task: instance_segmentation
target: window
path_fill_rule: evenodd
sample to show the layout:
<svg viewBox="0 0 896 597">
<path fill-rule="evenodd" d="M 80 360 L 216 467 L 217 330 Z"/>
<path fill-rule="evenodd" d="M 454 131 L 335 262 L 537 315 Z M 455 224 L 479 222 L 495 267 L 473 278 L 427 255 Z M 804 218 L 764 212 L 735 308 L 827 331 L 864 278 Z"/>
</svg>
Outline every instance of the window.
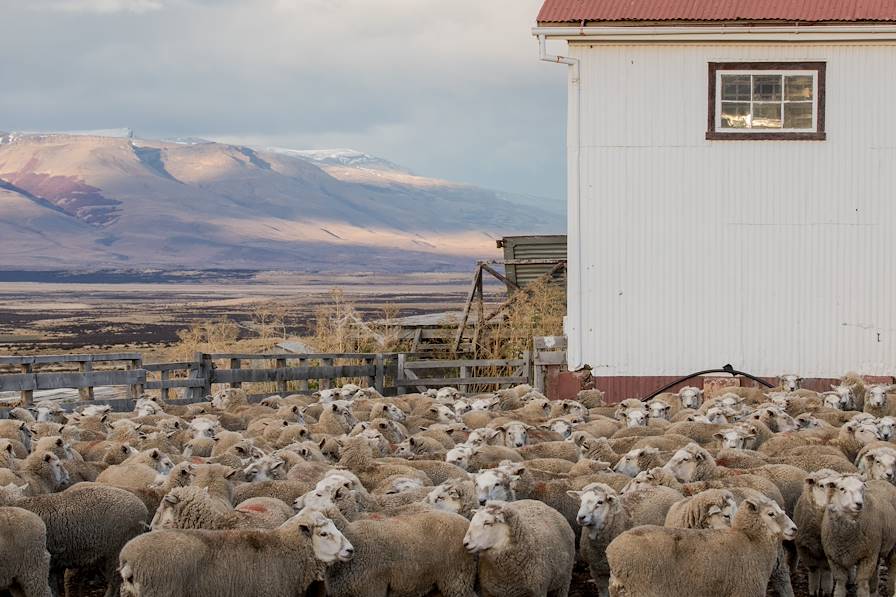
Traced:
<svg viewBox="0 0 896 597">
<path fill-rule="evenodd" d="M 825 140 L 825 63 L 709 63 L 709 117 L 706 138 L 710 140 Z"/>
</svg>

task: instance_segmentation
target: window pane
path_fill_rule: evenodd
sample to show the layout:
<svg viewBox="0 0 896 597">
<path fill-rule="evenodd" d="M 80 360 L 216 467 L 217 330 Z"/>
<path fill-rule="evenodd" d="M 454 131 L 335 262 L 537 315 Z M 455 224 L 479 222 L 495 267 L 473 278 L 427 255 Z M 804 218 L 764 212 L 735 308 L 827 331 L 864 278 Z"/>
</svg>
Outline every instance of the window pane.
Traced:
<svg viewBox="0 0 896 597">
<path fill-rule="evenodd" d="M 753 106 L 753 111 L 752 128 L 782 128 L 781 109 L 781 103 L 755 103 Z"/>
<path fill-rule="evenodd" d="M 784 104 L 784 128 L 793 129 L 813 129 L 813 106 L 812 102 L 800 102 L 798 103 L 788 103 Z"/>
<path fill-rule="evenodd" d="M 755 75 L 753 78 L 753 101 L 780 101 L 782 97 L 782 75 Z"/>
<path fill-rule="evenodd" d="M 722 101 L 750 101 L 751 97 L 751 79 L 750 75 L 724 75 L 721 77 L 722 85 Z"/>
<path fill-rule="evenodd" d="M 722 128 L 747 128 L 749 124 L 750 112 L 750 103 L 740 103 L 722 102 L 721 123 Z"/>
<path fill-rule="evenodd" d="M 813 77 L 809 75 L 801 75 L 799 76 L 789 76 L 785 77 L 785 100 L 792 101 L 804 101 L 813 99 Z"/>
</svg>

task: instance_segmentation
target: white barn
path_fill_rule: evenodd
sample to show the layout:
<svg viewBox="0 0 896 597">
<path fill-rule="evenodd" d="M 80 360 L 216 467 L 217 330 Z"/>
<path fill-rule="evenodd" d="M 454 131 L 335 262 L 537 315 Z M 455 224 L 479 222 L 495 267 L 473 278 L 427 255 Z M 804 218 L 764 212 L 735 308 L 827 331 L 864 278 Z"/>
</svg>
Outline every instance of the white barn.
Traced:
<svg viewBox="0 0 896 597">
<path fill-rule="evenodd" d="M 625 387 L 657 387 L 658 381 L 728 364 L 765 378 L 792 371 L 808 378 L 833 378 L 849 370 L 888 377 L 896 371 L 896 25 L 896 2 L 885 0 L 668 0 L 546 0 L 535 28 L 544 60 L 568 64 L 568 175 L 569 295 L 567 328 L 570 370 L 589 364 L 597 378 L 648 381 Z M 566 40 L 566 56 L 548 56 L 544 40 Z"/>
</svg>

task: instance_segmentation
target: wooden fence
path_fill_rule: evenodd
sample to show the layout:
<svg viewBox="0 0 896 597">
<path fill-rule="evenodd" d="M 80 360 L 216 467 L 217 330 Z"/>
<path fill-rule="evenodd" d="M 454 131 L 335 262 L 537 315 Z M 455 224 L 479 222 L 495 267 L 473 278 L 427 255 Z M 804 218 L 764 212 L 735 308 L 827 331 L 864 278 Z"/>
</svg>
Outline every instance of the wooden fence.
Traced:
<svg viewBox="0 0 896 597">
<path fill-rule="evenodd" d="M 146 364 L 139 353 L 92 355 L 18 356 L 0 357 L 0 392 L 19 391 L 21 405 L 31 405 L 36 390 L 78 389 L 80 400 L 94 400 L 94 388 L 104 386 L 127 386 L 127 396 L 132 401 L 147 391 L 159 391 L 163 400 L 170 401 L 172 390 L 184 390 L 184 399 L 193 402 L 203 400 L 212 393 L 215 385 L 238 388 L 245 384 L 272 384 L 271 393 L 306 392 L 311 390 L 311 384 L 320 389 L 330 388 L 342 380 L 358 380 L 386 395 L 405 392 L 409 389 L 424 391 L 431 387 L 453 386 L 468 390 L 507 386 L 531 382 L 532 357 L 528 351 L 518 360 L 418 360 L 422 355 L 415 353 L 246 354 L 242 353 L 196 353 L 193 361 Z M 104 363 L 104 370 L 94 370 L 94 363 Z"/>
</svg>

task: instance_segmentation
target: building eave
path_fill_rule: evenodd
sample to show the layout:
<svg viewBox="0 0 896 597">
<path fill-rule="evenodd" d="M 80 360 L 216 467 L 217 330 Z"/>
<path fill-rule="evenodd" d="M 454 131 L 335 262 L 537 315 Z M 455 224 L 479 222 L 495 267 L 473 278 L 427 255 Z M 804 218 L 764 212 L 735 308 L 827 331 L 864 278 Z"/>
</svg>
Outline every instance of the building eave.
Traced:
<svg viewBox="0 0 896 597">
<path fill-rule="evenodd" d="M 623 24 L 584 25 L 547 23 L 541 23 L 531 31 L 534 36 L 543 36 L 547 39 L 575 42 L 738 42 L 803 42 L 836 43 L 882 41 L 887 42 L 896 41 L 896 23 L 878 24 L 803 24 L 747 25 L 735 23 L 719 24 L 673 24 L 669 23 L 645 25 L 638 23 L 627 22 Z"/>
</svg>

